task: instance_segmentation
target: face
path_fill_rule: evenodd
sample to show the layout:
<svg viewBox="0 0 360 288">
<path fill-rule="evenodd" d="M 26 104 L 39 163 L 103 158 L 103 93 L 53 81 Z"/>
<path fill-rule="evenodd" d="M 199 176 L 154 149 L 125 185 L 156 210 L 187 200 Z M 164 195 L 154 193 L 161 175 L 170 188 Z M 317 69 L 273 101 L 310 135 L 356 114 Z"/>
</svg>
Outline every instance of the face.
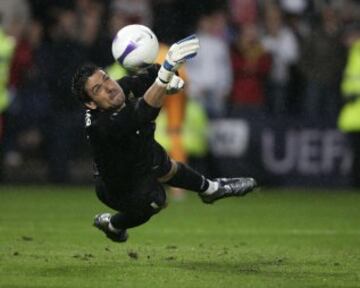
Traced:
<svg viewBox="0 0 360 288">
<path fill-rule="evenodd" d="M 113 109 L 115 110 L 119 108 L 124 104 L 125 98 L 124 92 L 117 82 L 110 78 L 104 71 L 99 69 L 94 72 L 88 79 L 85 86 L 85 90 L 92 100 L 85 105 L 89 108 L 94 109 L 98 108 L 101 110 L 108 110 Z"/>
</svg>

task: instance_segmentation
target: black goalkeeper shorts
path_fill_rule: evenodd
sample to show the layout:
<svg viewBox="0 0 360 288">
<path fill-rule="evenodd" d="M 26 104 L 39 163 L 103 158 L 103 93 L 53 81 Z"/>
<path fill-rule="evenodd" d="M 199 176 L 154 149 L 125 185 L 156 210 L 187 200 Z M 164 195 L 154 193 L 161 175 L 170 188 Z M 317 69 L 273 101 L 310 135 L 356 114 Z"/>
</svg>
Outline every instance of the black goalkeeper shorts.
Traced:
<svg viewBox="0 0 360 288">
<path fill-rule="evenodd" d="M 133 179 L 122 179 L 121 184 L 118 182 L 114 185 L 109 184 L 104 182 L 100 176 L 96 176 L 96 193 L 100 201 L 111 208 L 124 213 L 139 213 L 154 214 L 166 206 L 166 193 L 161 183 L 159 183 L 157 179 L 167 174 L 171 168 L 171 162 L 170 158 L 162 146 L 155 142 L 154 143 L 151 167 L 146 174 L 134 175 Z"/>
<path fill-rule="evenodd" d="M 162 185 L 151 175 L 147 176 L 144 176 L 140 178 L 133 184 L 131 188 L 123 188 L 117 187 L 116 189 L 112 187 L 107 187 L 100 177 L 96 177 L 96 193 L 99 200 L 109 207 L 120 212 L 136 214 L 149 214 L 151 215 L 156 213 L 166 206 L 166 193 Z M 121 191 L 117 190 L 119 189 L 124 189 Z"/>
</svg>

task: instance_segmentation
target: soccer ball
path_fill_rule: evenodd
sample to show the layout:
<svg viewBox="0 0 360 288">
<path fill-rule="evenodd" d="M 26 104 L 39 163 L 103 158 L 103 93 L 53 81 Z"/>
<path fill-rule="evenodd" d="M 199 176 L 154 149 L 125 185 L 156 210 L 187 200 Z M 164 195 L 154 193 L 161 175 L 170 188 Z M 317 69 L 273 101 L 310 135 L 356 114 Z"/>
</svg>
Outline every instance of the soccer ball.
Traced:
<svg viewBox="0 0 360 288">
<path fill-rule="evenodd" d="M 135 71 L 148 66 L 154 62 L 157 56 L 159 48 L 159 44 L 156 35 L 146 26 L 137 24 L 133 24 L 124 27 L 118 31 L 112 43 L 112 52 L 113 56 L 117 62 L 128 70 Z"/>
</svg>

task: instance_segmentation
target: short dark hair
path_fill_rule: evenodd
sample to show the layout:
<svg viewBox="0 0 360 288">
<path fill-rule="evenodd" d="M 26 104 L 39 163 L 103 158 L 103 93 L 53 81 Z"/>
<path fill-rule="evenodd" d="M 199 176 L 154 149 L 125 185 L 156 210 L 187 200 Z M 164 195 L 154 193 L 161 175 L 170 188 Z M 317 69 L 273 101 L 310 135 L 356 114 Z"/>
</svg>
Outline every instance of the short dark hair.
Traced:
<svg viewBox="0 0 360 288">
<path fill-rule="evenodd" d="M 97 70 L 102 69 L 96 65 L 91 63 L 87 63 L 78 68 L 78 69 L 75 73 L 72 80 L 72 87 L 71 87 L 73 95 L 83 104 L 91 101 L 92 100 L 88 94 L 85 89 L 85 85 L 89 77 L 94 74 Z"/>
</svg>

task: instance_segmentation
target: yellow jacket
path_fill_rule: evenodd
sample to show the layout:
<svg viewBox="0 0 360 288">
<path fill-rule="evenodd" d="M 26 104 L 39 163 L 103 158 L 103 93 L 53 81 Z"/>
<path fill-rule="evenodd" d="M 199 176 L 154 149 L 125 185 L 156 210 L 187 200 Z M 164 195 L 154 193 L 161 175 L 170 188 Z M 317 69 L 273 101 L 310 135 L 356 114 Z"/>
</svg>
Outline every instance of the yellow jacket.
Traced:
<svg viewBox="0 0 360 288">
<path fill-rule="evenodd" d="M 9 72 L 11 61 L 13 54 L 15 46 L 15 40 L 11 37 L 5 34 L 5 33 L 0 27 L 0 85 L 0 115 L 8 106 L 10 101 L 8 91 L 8 86 Z"/>
<path fill-rule="evenodd" d="M 349 51 L 348 58 L 342 82 L 341 87 L 342 94 L 345 99 L 346 103 L 341 110 L 338 120 L 338 126 L 341 131 L 346 132 L 360 132 L 360 38 L 352 45 Z"/>
</svg>

